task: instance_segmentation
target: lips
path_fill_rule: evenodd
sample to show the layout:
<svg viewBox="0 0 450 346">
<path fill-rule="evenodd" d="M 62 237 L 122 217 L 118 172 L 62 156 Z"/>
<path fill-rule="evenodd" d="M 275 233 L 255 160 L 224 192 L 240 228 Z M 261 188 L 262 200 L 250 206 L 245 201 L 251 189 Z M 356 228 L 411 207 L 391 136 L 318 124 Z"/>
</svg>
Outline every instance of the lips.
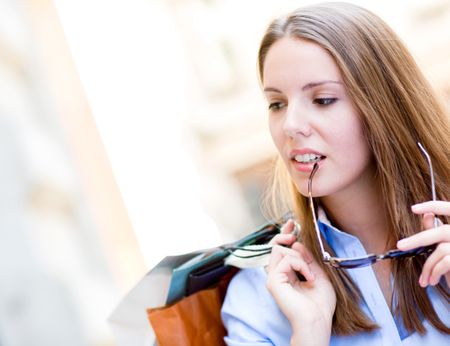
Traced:
<svg viewBox="0 0 450 346">
<path fill-rule="evenodd" d="M 313 154 L 313 155 L 325 157 L 325 155 L 324 155 L 318 151 L 310 148 L 302 148 L 300 149 L 293 149 L 290 153 L 289 155 L 290 159 L 294 159 L 296 155 L 300 155 Z"/>
</svg>

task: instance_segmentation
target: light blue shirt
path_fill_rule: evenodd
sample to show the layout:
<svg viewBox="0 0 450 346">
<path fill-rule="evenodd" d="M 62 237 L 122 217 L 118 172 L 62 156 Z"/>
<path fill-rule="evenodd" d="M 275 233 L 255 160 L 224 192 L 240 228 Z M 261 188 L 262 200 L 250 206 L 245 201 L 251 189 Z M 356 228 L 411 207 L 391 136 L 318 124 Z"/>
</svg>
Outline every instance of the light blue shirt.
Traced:
<svg viewBox="0 0 450 346">
<path fill-rule="evenodd" d="M 229 346 L 268 345 L 289 345 L 292 332 L 290 323 L 280 310 L 266 287 L 266 271 L 260 267 L 240 270 L 233 278 L 229 286 L 221 312 L 222 320 L 228 332 L 225 341 Z M 363 300 L 361 308 L 380 328 L 371 333 L 362 333 L 352 336 L 331 336 L 330 345 L 335 346 L 382 346 L 401 346 L 450 345 L 450 336 L 441 333 L 432 326 L 428 321 L 424 321 L 424 326 L 428 332 L 422 336 L 416 333 L 409 335 L 400 322 L 393 318 L 371 266 L 348 270 L 348 272 L 361 291 Z M 320 230 L 338 257 L 354 257 L 367 255 L 365 250 L 358 238 L 339 230 L 331 225 L 327 221 L 319 222 Z M 450 325 L 450 307 L 436 290 L 430 286 L 427 292 L 438 315 L 446 326 Z"/>
</svg>

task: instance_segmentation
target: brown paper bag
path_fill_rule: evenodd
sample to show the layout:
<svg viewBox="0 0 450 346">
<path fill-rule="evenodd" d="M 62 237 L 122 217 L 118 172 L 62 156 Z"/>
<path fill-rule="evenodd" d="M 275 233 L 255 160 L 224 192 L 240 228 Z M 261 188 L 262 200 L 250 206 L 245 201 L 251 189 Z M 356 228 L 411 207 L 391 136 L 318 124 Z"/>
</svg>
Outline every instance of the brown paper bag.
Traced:
<svg viewBox="0 0 450 346">
<path fill-rule="evenodd" d="M 159 346 L 172 346 L 225 345 L 223 338 L 227 333 L 222 323 L 220 313 L 226 290 L 229 282 L 237 270 L 234 270 L 223 277 L 217 286 L 202 290 L 183 299 L 174 304 L 165 307 L 149 309 L 147 311 L 148 317 L 156 336 Z"/>
</svg>

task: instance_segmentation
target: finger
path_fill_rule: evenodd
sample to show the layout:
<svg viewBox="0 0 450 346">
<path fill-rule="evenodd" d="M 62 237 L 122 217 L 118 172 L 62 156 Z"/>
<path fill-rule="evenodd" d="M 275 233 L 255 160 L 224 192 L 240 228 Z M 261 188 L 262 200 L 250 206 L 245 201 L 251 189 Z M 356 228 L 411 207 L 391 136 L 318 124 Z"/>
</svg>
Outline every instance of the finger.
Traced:
<svg viewBox="0 0 450 346">
<path fill-rule="evenodd" d="M 271 271 L 285 256 L 289 255 L 295 257 L 300 257 L 300 253 L 290 248 L 284 247 L 278 245 L 274 245 L 276 246 L 273 246 L 271 254 L 267 268 L 267 272 Z"/>
<path fill-rule="evenodd" d="M 298 242 L 295 242 L 292 246 L 291 248 L 294 250 L 299 252 L 304 260 L 309 264 L 313 262 L 314 260 L 314 258 L 308 249 L 302 244 Z"/>
<path fill-rule="evenodd" d="M 425 202 L 413 205 L 411 208 L 414 213 L 419 214 L 429 213 L 433 213 L 437 215 L 445 215 L 450 216 L 450 202 L 446 201 L 427 201 L 429 202 Z"/>
<path fill-rule="evenodd" d="M 284 255 L 284 256 L 288 255 L 296 257 L 301 257 L 301 253 L 300 252 L 295 250 L 290 247 L 280 246 L 281 245 L 276 245 L 276 251 Z"/>
<path fill-rule="evenodd" d="M 442 242 L 450 242 L 450 225 L 446 224 L 439 227 L 423 231 L 412 236 L 401 240 L 397 242 L 398 249 L 403 250 L 407 250 L 415 248 L 421 246 L 426 246 Z"/>
<path fill-rule="evenodd" d="M 269 244 L 274 245 L 285 245 L 290 246 L 294 241 L 295 243 L 296 237 L 292 234 L 277 234 L 277 235 L 273 237 L 269 243 Z"/>
<path fill-rule="evenodd" d="M 278 248 L 277 246 L 274 246 L 272 249 L 269 260 L 269 264 L 265 267 L 267 273 L 271 272 L 276 265 L 280 262 L 284 255 L 283 254 Z"/>
<path fill-rule="evenodd" d="M 281 233 L 283 234 L 290 233 L 294 230 L 295 226 L 294 220 L 293 219 L 289 219 L 281 228 Z"/>
<path fill-rule="evenodd" d="M 450 254 L 449 254 L 445 256 L 441 258 L 441 259 L 434 267 L 430 277 L 429 283 L 434 286 L 434 285 L 438 284 L 441 278 L 441 276 L 449 272 L 450 272 Z"/>
<path fill-rule="evenodd" d="M 440 243 L 433 252 L 427 259 L 424 264 L 421 275 L 419 280 L 419 284 L 423 287 L 425 287 L 429 284 L 431 284 L 432 274 L 437 264 L 446 256 L 450 255 L 450 243 Z"/>
<path fill-rule="evenodd" d="M 293 247 L 292 248 L 297 250 L 298 249 L 301 255 L 310 266 L 311 270 L 317 275 L 323 277 L 327 277 L 327 275 L 320 265 L 318 261 L 322 261 L 322 259 L 320 259 L 316 260 L 311 251 L 304 245 L 300 243 L 294 243 Z"/>
<path fill-rule="evenodd" d="M 307 281 L 314 281 L 315 277 L 309 266 L 302 258 L 293 256 L 287 255 L 279 262 L 274 271 L 274 273 L 281 273 L 286 274 L 288 279 L 291 284 L 299 280 L 297 276 L 295 272 L 302 274 Z"/>
<path fill-rule="evenodd" d="M 434 227 L 434 219 L 435 215 L 432 213 L 426 213 L 423 215 L 422 222 L 422 226 L 424 230 L 430 229 Z"/>
</svg>

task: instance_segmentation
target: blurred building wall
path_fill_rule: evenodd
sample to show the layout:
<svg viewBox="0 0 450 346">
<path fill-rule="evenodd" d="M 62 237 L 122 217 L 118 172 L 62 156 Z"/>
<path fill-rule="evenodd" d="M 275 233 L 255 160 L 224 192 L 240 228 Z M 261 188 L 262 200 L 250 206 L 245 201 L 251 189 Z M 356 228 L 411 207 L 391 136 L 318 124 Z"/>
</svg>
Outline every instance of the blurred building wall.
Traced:
<svg viewBox="0 0 450 346">
<path fill-rule="evenodd" d="M 0 345 L 107 345 L 114 344 L 105 320 L 119 298 L 146 271 L 120 195 L 71 59 L 52 1 L 13 1 L 1 0 L 0 6 L 0 264 Z"/>
</svg>

